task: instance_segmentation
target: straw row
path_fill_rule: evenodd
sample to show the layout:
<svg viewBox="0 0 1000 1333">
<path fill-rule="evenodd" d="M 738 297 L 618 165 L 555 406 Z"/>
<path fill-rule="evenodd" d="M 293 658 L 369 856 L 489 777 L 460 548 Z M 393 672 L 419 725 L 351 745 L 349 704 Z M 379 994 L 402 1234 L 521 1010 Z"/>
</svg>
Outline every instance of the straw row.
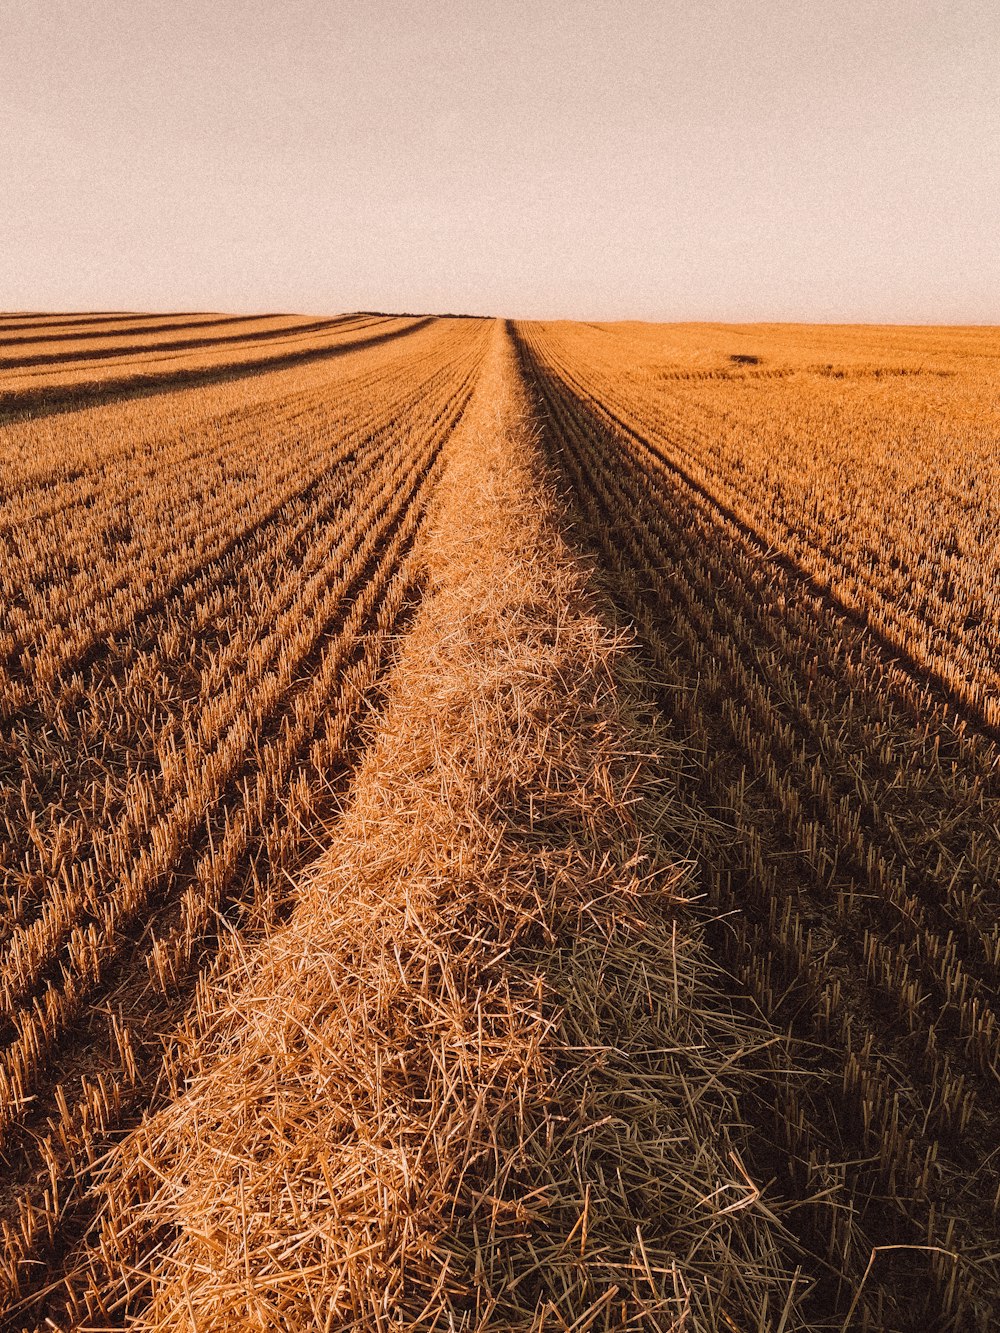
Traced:
<svg viewBox="0 0 1000 1333">
<path fill-rule="evenodd" d="M 428 591 L 393 672 L 387 709 L 326 850 L 302 886 L 293 919 L 199 994 L 198 1035 L 182 1057 L 186 1086 L 174 1103 L 129 1137 L 107 1166 L 99 1231 L 74 1290 L 75 1317 L 139 1328 L 538 1329 L 798 1328 L 796 1283 L 783 1265 L 784 1232 L 760 1181 L 746 1168 L 739 1104 L 745 1062 L 776 1036 L 758 1020 L 730 1016 L 687 900 L 696 889 L 683 855 L 695 814 L 679 802 L 668 774 L 683 758 L 657 733 L 639 697 L 629 645 L 608 630 L 584 569 L 560 537 L 561 514 L 539 463 L 509 341 L 499 325 L 488 366 L 455 439 L 423 549 Z"/>
</svg>

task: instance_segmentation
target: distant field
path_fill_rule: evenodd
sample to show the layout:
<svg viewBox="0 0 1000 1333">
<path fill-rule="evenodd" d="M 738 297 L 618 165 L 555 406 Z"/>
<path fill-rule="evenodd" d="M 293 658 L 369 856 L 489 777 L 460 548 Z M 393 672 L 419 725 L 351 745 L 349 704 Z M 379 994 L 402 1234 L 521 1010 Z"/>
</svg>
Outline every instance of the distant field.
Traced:
<svg viewBox="0 0 1000 1333">
<path fill-rule="evenodd" d="M 0 316 L 0 1303 L 8 1327 L 695 1329 L 989 1329 L 1000 1319 L 1000 886 L 1000 331 L 982 329 L 537 323 L 367 314 L 315 317 L 121 314 Z"/>
</svg>

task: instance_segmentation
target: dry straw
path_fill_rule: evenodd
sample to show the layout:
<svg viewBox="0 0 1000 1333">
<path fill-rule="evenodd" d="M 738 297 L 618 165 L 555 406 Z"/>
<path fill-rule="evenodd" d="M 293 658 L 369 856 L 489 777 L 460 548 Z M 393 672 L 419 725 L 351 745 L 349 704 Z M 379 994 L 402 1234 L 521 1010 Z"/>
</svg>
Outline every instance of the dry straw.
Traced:
<svg viewBox="0 0 1000 1333">
<path fill-rule="evenodd" d="M 739 1102 L 744 1058 L 769 1035 L 729 1016 L 686 902 L 697 889 L 680 856 L 691 817 L 659 779 L 671 756 L 636 702 L 628 647 L 607 628 L 583 570 L 559 536 L 560 509 L 541 471 L 508 340 L 501 325 L 475 398 L 456 436 L 425 549 L 429 594 L 401 652 L 387 708 L 326 851 L 301 889 L 293 919 L 200 996 L 200 1036 L 187 1057 L 187 1091 L 123 1143 L 103 1182 L 106 1313 L 145 1329 L 569 1330 L 802 1328 L 794 1281 L 782 1268 L 783 1229 L 742 1158 Z"/>
</svg>

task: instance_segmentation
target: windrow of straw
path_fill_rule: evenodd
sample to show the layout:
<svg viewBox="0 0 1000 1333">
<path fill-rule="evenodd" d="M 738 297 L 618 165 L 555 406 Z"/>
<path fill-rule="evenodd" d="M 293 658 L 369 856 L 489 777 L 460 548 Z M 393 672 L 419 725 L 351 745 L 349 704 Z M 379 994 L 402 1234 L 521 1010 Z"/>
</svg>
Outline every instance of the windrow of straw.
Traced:
<svg viewBox="0 0 1000 1333">
<path fill-rule="evenodd" d="M 697 888 L 682 858 L 690 815 L 660 776 L 672 757 L 638 702 L 628 644 L 609 630 L 586 572 L 560 535 L 561 510 L 536 454 L 529 413 L 507 334 L 500 324 L 473 402 L 455 436 L 424 551 L 429 593 L 399 656 L 388 704 L 327 849 L 300 891 L 293 918 L 201 996 L 200 1036 L 187 1055 L 187 1090 L 125 1141 L 105 1174 L 102 1252 L 111 1272 L 128 1268 L 135 1328 L 238 1329 L 798 1329 L 796 1284 L 781 1266 L 784 1230 L 743 1161 L 739 1103 L 744 1058 L 769 1035 L 731 1018 L 719 998 L 689 902 Z"/>
</svg>

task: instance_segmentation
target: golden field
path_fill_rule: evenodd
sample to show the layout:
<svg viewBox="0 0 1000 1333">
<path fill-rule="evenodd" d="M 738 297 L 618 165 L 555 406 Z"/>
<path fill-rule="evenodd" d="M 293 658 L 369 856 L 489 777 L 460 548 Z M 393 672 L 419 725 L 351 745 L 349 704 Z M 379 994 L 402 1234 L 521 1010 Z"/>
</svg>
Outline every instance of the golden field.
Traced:
<svg viewBox="0 0 1000 1333">
<path fill-rule="evenodd" d="M 537 323 L 359 313 L 333 317 L 114 314 L 0 316 L 0 1162 L 0 1304 L 4 1328 L 543 1330 L 988 1330 L 1000 1319 L 1000 1032 L 997 1027 L 1000 750 L 1000 333 L 987 329 Z"/>
</svg>

